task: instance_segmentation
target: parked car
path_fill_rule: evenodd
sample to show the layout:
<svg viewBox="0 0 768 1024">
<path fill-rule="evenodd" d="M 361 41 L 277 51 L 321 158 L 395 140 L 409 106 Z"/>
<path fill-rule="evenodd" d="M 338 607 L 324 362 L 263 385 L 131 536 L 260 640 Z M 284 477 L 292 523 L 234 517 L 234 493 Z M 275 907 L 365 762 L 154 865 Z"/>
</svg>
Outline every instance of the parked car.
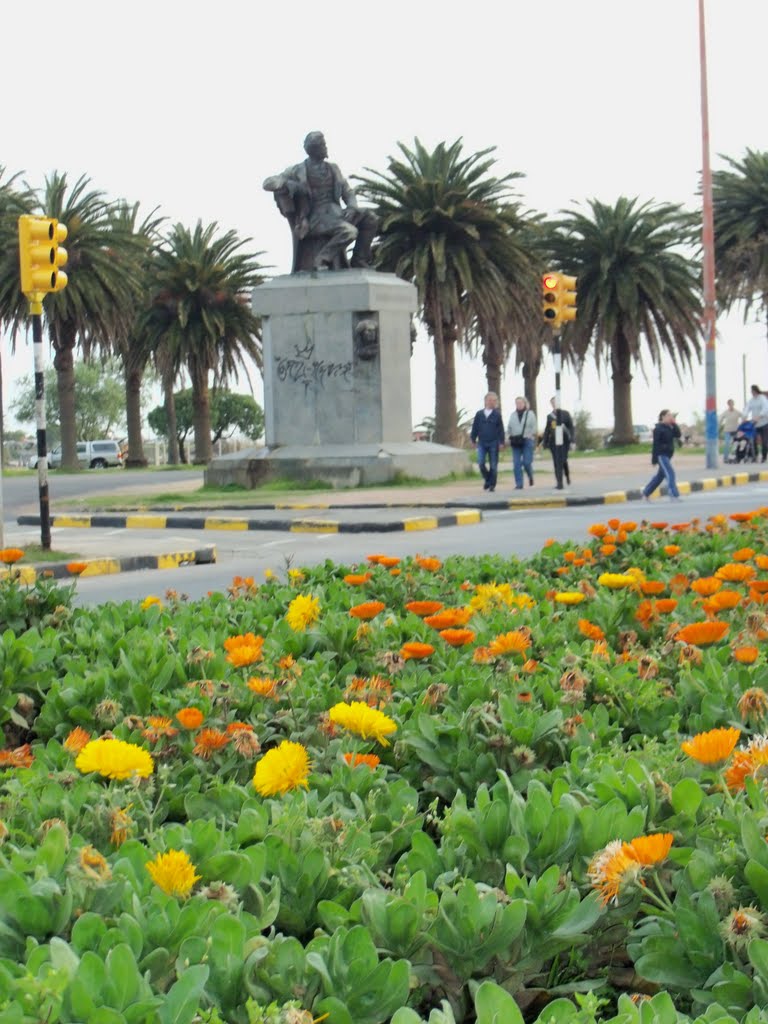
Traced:
<svg viewBox="0 0 768 1024">
<path fill-rule="evenodd" d="M 123 454 L 118 440 L 102 440 L 77 442 L 77 456 L 79 465 L 83 468 L 91 468 L 95 469 L 119 466 L 123 466 Z M 56 446 L 48 455 L 48 462 L 49 468 L 60 468 L 62 460 L 61 446 Z M 30 468 L 36 468 L 38 459 L 35 455 L 29 462 Z"/>
<path fill-rule="evenodd" d="M 653 430 L 646 425 L 642 424 L 633 424 L 634 441 L 636 443 L 651 444 L 653 437 Z M 608 448 L 613 442 L 613 432 L 611 432 L 604 437 L 603 443 Z"/>
</svg>

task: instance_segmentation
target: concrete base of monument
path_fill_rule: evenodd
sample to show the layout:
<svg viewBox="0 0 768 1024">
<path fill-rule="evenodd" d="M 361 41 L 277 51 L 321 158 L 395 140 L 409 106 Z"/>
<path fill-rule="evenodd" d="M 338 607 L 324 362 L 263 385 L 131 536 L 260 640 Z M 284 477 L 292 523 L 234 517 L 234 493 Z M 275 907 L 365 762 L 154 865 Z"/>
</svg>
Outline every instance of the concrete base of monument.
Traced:
<svg viewBox="0 0 768 1024">
<path fill-rule="evenodd" d="M 293 481 L 298 485 L 318 481 L 339 488 L 389 483 L 403 477 L 427 480 L 444 478 L 453 474 L 463 475 L 470 467 L 471 452 L 428 442 L 418 441 L 369 444 L 285 446 L 277 448 L 254 448 L 214 458 L 204 472 L 205 486 L 218 487 L 235 484 L 251 490 L 277 479 Z"/>
</svg>

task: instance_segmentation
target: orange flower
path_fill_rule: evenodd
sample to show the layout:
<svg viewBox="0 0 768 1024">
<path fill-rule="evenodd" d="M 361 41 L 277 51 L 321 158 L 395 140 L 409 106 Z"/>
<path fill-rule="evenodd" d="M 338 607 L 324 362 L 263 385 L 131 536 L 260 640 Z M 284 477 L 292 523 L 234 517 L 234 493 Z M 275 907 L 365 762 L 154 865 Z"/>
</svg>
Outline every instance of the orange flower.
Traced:
<svg viewBox="0 0 768 1024">
<path fill-rule="evenodd" d="M 679 573 L 670 578 L 668 583 L 670 591 L 674 594 L 682 594 L 688 589 L 689 585 L 688 577 L 684 573 Z"/>
<path fill-rule="evenodd" d="M 385 604 L 379 601 L 370 601 L 356 605 L 349 609 L 349 615 L 356 618 L 364 620 L 369 620 L 374 618 L 384 610 Z"/>
<path fill-rule="evenodd" d="M 423 600 L 425 601 L 414 601 L 408 602 L 405 606 L 406 610 L 420 617 L 424 617 L 433 615 L 444 607 L 443 602 L 435 601 Z"/>
<path fill-rule="evenodd" d="M 425 643 L 413 641 L 403 644 L 400 650 L 400 655 L 404 660 L 415 659 L 423 659 L 432 655 L 435 649 L 432 645 Z"/>
<path fill-rule="evenodd" d="M 533 695 L 532 695 L 531 691 L 519 691 L 517 695 L 517 700 L 521 703 L 531 703 Z"/>
<path fill-rule="evenodd" d="M 738 523 L 742 523 L 749 522 L 752 518 L 755 513 L 749 512 L 737 512 L 729 515 L 729 518 L 733 521 Z"/>
<path fill-rule="evenodd" d="M 253 732 L 253 727 L 251 724 L 237 721 L 233 721 L 226 726 L 226 733 L 231 735 L 242 732 Z"/>
<path fill-rule="evenodd" d="M 362 754 L 344 753 L 344 761 L 353 768 L 361 765 L 365 765 L 372 770 L 376 768 L 380 763 L 380 758 L 374 754 Z"/>
<path fill-rule="evenodd" d="M 468 644 L 474 641 L 476 635 L 472 630 L 466 629 L 449 629 L 441 630 L 439 635 L 451 646 L 458 647 Z"/>
<path fill-rule="evenodd" d="M 67 571 L 74 575 L 80 575 L 87 567 L 88 563 L 83 561 L 74 561 L 66 563 L 66 567 Z"/>
<path fill-rule="evenodd" d="M 594 643 L 592 651 L 592 656 L 604 660 L 608 661 L 610 657 L 606 641 L 600 640 Z"/>
<path fill-rule="evenodd" d="M 275 697 L 277 686 L 277 680 L 273 678 L 263 677 L 250 677 L 247 683 L 248 688 L 258 695 L 265 697 Z"/>
<path fill-rule="evenodd" d="M 442 567 L 442 563 L 438 558 L 432 557 L 423 557 L 417 554 L 414 559 L 414 560 L 418 566 L 426 571 L 432 572 L 436 572 Z"/>
<path fill-rule="evenodd" d="M 760 594 L 768 593 L 768 580 L 751 580 L 749 583 L 750 590 Z"/>
<path fill-rule="evenodd" d="M 716 764 L 726 760 L 732 754 L 740 735 L 740 730 L 733 728 L 719 728 L 695 735 L 692 739 L 682 743 L 681 748 L 688 756 L 703 764 Z"/>
<path fill-rule="evenodd" d="M 600 553 L 604 556 L 608 556 L 614 554 L 616 550 L 616 546 L 613 544 L 603 544 L 600 548 Z"/>
<path fill-rule="evenodd" d="M 229 741 L 230 737 L 226 734 L 217 729 L 211 728 L 207 728 L 200 731 L 197 735 L 193 753 L 207 760 L 216 752 L 226 746 Z"/>
<path fill-rule="evenodd" d="M 563 560 L 568 563 L 573 563 L 577 557 L 575 551 L 569 550 L 563 553 Z"/>
<path fill-rule="evenodd" d="M 633 521 L 621 522 L 620 527 L 622 531 L 628 534 L 634 532 L 637 528 L 637 523 Z"/>
<path fill-rule="evenodd" d="M 589 620 L 581 617 L 578 621 L 578 628 L 581 634 L 588 639 L 595 641 L 601 641 L 605 639 L 604 631 L 598 626 L 594 624 Z"/>
<path fill-rule="evenodd" d="M 514 630 L 504 634 L 498 635 L 491 643 L 488 648 L 492 656 L 496 657 L 514 653 L 524 653 L 531 645 L 531 640 L 529 635 L 526 631 L 520 630 Z"/>
<path fill-rule="evenodd" d="M 733 562 L 745 562 L 753 559 L 755 555 L 754 549 L 748 547 L 744 547 L 734 552 L 731 557 Z"/>
<path fill-rule="evenodd" d="M 704 646 L 722 640 L 729 630 L 728 624 L 720 621 L 690 623 L 677 632 L 675 639 L 683 643 L 698 646 Z"/>
<path fill-rule="evenodd" d="M 608 528 L 603 524 L 593 524 L 588 527 L 588 533 L 597 538 L 603 538 L 608 532 Z"/>
<path fill-rule="evenodd" d="M 473 662 L 476 664 L 488 664 L 494 659 L 488 647 L 483 646 L 475 648 L 473 655 Z"/>
<path fill-rule="evenodd" d="M 197 708 L 191 707 L 181 709 L 176 715 L 176 718 L 185 729 L 191 730 L 196 729 L 201 725 L 204 720 L 204 715 L 202 711 Z"/>
<path fill-rule="evenodd" d="M 679 554 L 681 548 L 677 545 L 673 544 L 665 545 L 663 549 L 665 554 L 668 556 L 673 556 Z"/>
<path fill-rule="evenodd" d="M 14 749 L 8 749 L 0 750 L 0 769 L 11 767 L 12 768 L 20 767 L 25 768 L 30 767 L 34 760 L 34 755 L 32 754 L 30 744 L 27 743 Z"/>
<path fill-rule="evenodd" d="M 588 868 L 588 875 L 593 886 L 601 895 L 601 900 L 604 905 L 612 900 L 617 900 L 622 886 L 636 880 L 642 871 L 642 866 L 638 860 L 628 852 L 628 845 L 620 840 L 614 840 L 594 857 Z"/>
<path fill-rule="evenodd" d="M 735 647 L 732 652 L 734 659 L 740 663 L 745 664 L 751 664 L 755 662 L 759 655 L 759 651 L 757 647 L 750 645 L 742 645 L 744 646 Z"/>
<path fill-rule="evenodd" d="M 673 835 L 668 833 L 637 837 L 626 844 L 629 854 L 643 866 L 650 866 L 659 863 L 667 858 L 673 841 Z"/>
<path fill-rule="evenodd" d="M 0 562 L 7 564 L 13 564 L 23 558 L 25 553 L 22 549 L 16 548 L 4 548 L 0 550 Z"/>
<path fill-rule="evenodd" d="M 224 647 L 228 652 L 226 660 L 236 667 L 246 666 L 262 659 L 262 651 L 265 639 L 250 632 L 243 635 L 237 635 L 224 640 Z"/>
<path fill-rule="evenodd" d="M 368 572 L 363 574 L 348 574 L 343 577 L 344 582 L 353 586 L 359 586 L 368 582 L 372 577 L 372 573 Z"/>
<path fill-rule="evenodd" d="M 651 596 L 661 594 L 665 589 L 665 583 L 661 581 L 650 580 L 646 580 L 640 582 L 640 591 L 646 596 Z"/>
<path fill-rule="evenodd" d="M 768 569 L 768 555 L 761 554 L 756 556 L 754 560 L 756 565 L 759 569 L 764 570 Z"/>
<path fill-rule="evenodd" d="M 746 778 L 754 774 L 758 766 L 755 763 L 751 755 L 746 751 L 736 751 L 732 761 L 724 774 L 725 781 L 729 790 L 736 792 L 744 790 Z"/>
<path fill-rule="evenodd" d="M 78 726 L 69 732 L 63 744 L 64 748 L 69 752 L 73 754 L 78 754 L 90 740 L 91 736 L 89 732 Z"/>
<path fill-rule="evenodd" d="M 141 734 L 152 742 L 156 742 L 165 737 L 171 738 L 176 735 L 178 731 L 172 724 L 172 718 L 161 716 L 149 716 L 147 720 L 147 726 Z"/>
<path fill-rule="evenodd" d="M 736 607 L 742 601 L 742 596 L 739 592 L 731 590 L 721 590 L 715 594 L 710 598 L 708 604 L 718 610 L 730 610 Z"/>
<path fill-rule="evenodd" d="M 608 525 L 610 529 L 615 531 L 619 529 L 620 525 L 620 519 L 613 517 L 607 521 L 607 525 Z"/>
<path fill-rule="evenodd" d="M 666 599 L 659 599 L 654 602 L 655 611 L 660 614 L 668 614 L 675 610 L 678 604 L 677 600 L 673 598 Z"/>
<path fill-rule="evenodd" d="M 523 664 L 521 670 L 527 674 L 533 674 L 538 668 L 539 663 L 536 659 L 528 658 Z"/>
<path fill-rule="evenodd" d="M 716 577 L 727 582 L 743 582 L 750 579 L 755 576 L 755 568 L 738 562 L 732 562 L 724 565 L 717 569 L 715 573 Z"/>
<path fill-rule="evenodd" d="M 386 568 L 392 568 L 400 563 L 400 557 L 388 556 L 380 554 L 376 554 L 374 555 L 368 555 L 367 560 L 372 563 L 380 565 Z"/>
<path fill-rule="evenodd" d="M 722 588 L 722 581 L 713 576 L 699 578 L 690 583 L 690 589 L 701 597 L 710 597 Z"/>
<path fill-rule="evenodd" d="M 455 609 L 444 609 L 435 614 L 424 617 L 424 622 L 431 627 L 438 630 L 464 626 L 472 616 L 472 608 L 457 608 Z"/>
</svg>

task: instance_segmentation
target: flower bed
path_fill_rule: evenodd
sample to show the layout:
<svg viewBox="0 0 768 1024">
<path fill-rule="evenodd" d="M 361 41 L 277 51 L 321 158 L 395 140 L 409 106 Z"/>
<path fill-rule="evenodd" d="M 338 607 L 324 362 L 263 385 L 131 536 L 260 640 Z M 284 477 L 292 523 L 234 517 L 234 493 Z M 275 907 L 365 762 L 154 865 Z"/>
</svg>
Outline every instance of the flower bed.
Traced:
<svg viewBox="0 0 768 1024">
<path fill-rule="evenodd" d="M 768 997 L 768 751 L 766 661 L 768 578 L 768 508 L 747 514 L 685 523 L 597 522 L 584 544 L 548 544 L 531 560 L 370 556 L 366 565 L 289 570 L 285 580 L 235 577 L 229 591 L 192 604 L 175 592 L 141 602 L 71 610 L 67 588 L 46 580 L 24 587 L 16 549 L 0 587 L 0 729 L 0 1024 L 306 1023 L 324 1016 L 333 1024 L 500 1022 L 672 1022 L 689 1018 L 766 1022 Z"/>
</svg>

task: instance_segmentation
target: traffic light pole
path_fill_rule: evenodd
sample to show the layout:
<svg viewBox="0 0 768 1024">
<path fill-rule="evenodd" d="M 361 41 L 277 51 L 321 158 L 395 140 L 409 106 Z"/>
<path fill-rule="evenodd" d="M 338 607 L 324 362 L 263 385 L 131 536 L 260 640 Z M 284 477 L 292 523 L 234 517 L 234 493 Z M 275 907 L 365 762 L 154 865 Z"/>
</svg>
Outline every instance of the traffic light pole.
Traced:
<svg viewBox="0 0 768 1024">
<path fill-rule="evenodd" d="M 556 483 L 556 489 L 563 489 L 563 481 L 566 452 L 564 441 L 564 430 L 562 422 L 561 401 L 561 360 L 560 337 L 559 329 L 555 328 L 553 332 L 553 358 L 555 370 L 555 441 L 553 451 L 553 459 Z"/>
<path fill-rule="evenodd" d="M 30 298 L 33 341 L 36 425 L 37 429 L 37 461 L 42 550 L 49 551 L 51 547 L 50 512 L 49 505 L 45 399 L 44 392 L 44 369 L 42 327 L 42 299 Z"/>
</svg>

